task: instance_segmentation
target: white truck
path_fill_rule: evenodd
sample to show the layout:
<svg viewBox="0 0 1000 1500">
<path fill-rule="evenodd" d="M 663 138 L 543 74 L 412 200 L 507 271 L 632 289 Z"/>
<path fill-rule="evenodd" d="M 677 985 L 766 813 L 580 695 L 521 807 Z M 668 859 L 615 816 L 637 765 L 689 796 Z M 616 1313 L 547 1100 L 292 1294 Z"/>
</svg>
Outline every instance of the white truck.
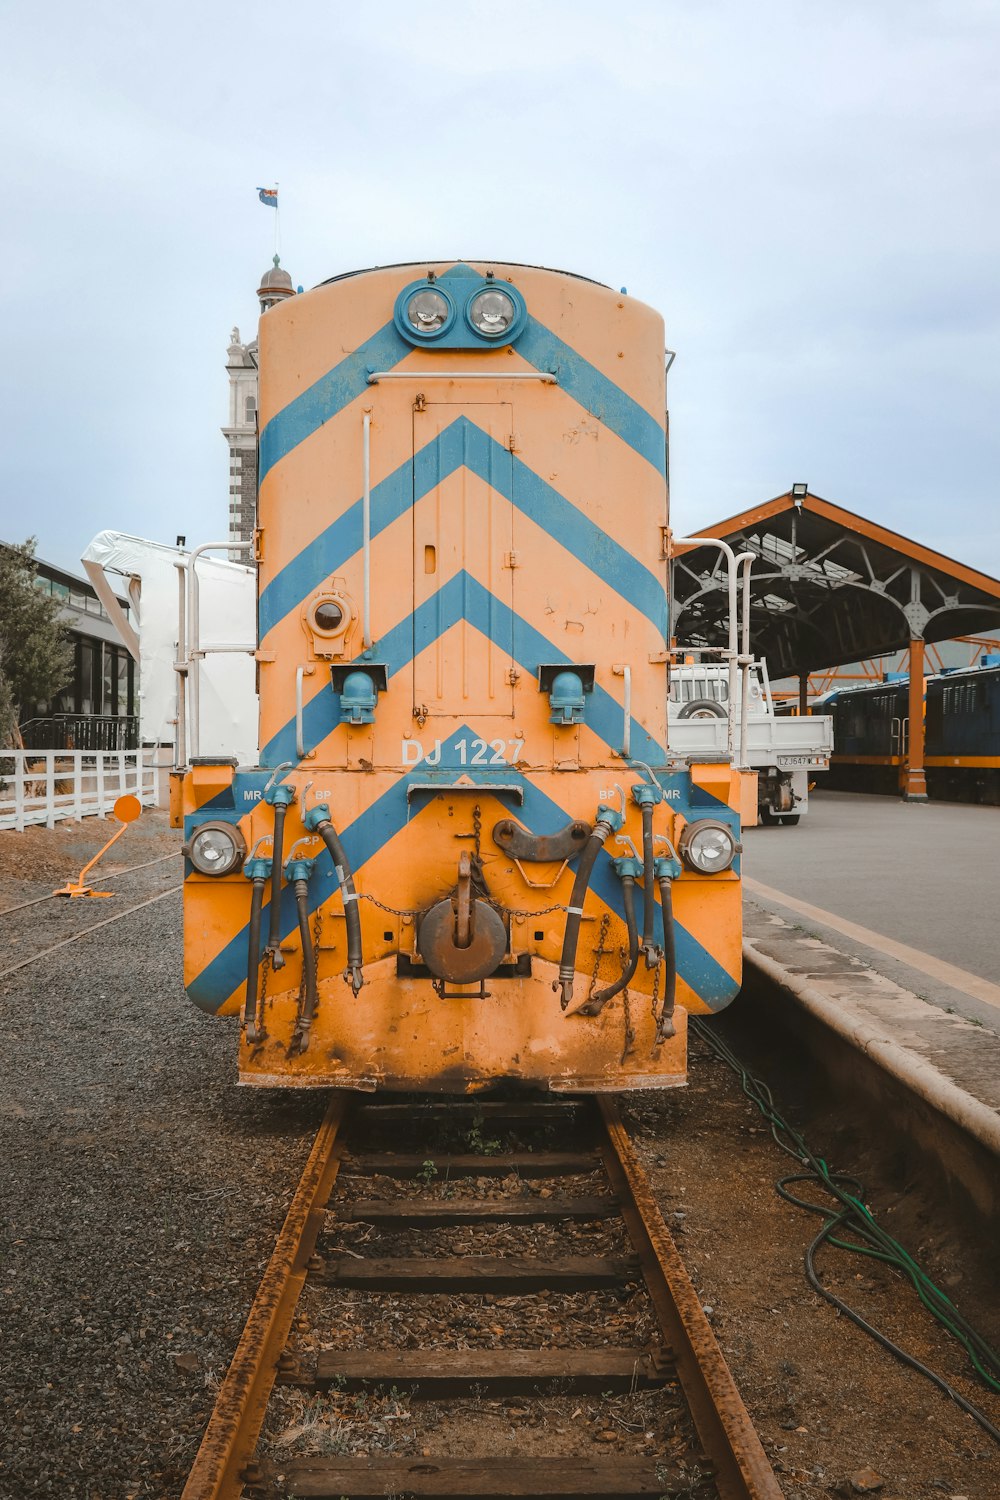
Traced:
<svg viewBox="0 0 1000 1500">
<path fill-rule="evenodd" d="M 827 771 L 833 746 L 832 719 L 828 716 L 776 716 L 765 662 L 763 658 L 747 668 L 747 708 L 742 763 L 758 773 L 758 814 L 761 822 L 796 825 L 807 808 L 809 784 L 817 772 Z M 723 663 L 698 662 L 688 658 L 671 667 L 668 717 L 670 750 L 684 756 L 703 751 L 722 756 L 727 750 L 729 729 L 729 668 Z M 735 759 L 740 760 L 739 728 L 742 688 L 738 675 L 734 718 L 736 726 Z"/>
</svg>

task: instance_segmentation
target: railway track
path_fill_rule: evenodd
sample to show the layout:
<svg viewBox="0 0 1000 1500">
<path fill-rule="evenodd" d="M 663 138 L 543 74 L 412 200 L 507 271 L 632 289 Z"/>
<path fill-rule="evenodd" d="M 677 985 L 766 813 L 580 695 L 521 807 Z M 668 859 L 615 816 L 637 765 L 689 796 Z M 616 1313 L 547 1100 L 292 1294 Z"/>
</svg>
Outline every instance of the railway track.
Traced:
<svg viewBox="0 0 1000 1500">
<path fill-rule="evenodd" d="M 781 1491 L 611 1100 L 354 1103 L 335 1097 L 321 1126 L 188 1480 L 181 1500 L 392 1497 L 614 1497 L 686 1495 L 699 1500 L 780 1500 Z"/>
</svg>

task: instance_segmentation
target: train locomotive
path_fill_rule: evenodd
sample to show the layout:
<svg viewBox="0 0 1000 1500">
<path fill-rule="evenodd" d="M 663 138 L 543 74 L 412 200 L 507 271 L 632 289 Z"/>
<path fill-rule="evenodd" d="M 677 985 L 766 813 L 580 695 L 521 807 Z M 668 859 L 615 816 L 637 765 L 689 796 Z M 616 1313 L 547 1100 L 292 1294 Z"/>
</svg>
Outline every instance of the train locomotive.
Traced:
<svg viewBox="0 0 1000 1500">
<path fill-rule="evenodd" d="M 924 678 L 925 772 L 929 797 L 935 800 L 952 800 L 1000 805 L 1000 658 L 993 653 L 984 655 L 979 666 L 947 670 Z M 898 679 L 837 690 L 820 700 L 834 722 L 834 747 L 829 784 L 835 787 L 892 794 L 903 786 L 907 766 L 909 737 L 908 677 L 901 675 Z"/>
<path fill-rule="evenodd" d="M 176 779 L 185 833 L 185 986 L 203 1010 L 240 1017 L 239 1076 L 243 1084 L 473 1092 L 505 1078 L 555 1090 L 593 1091 L 681 1084 L 686 1076 L 686 1014 L 721 1009 L 738 993 L 741 967 L 740 778 L 729 755 L 672 757 L 667 740 L 669 641 L 664 326 L 652 308 L 579 276 L 527 266 L 450 262 L 351 272 L 270 308 L 260 319 L 258 618 L 259 766 L 194 755 Z"/>
</svg>

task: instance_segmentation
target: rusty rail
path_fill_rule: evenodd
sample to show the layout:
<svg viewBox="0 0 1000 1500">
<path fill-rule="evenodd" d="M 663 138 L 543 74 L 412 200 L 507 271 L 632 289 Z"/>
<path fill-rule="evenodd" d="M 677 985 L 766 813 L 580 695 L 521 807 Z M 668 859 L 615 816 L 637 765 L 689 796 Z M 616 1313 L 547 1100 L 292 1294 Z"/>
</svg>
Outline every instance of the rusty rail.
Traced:
<svg viewBox="0 0 1000 1500">
<path fill-rule="evenodd" d="M 315 1253 L 325 1210 L 340 1164 L 338 1136 L 348 1105 L 342 1095 L 332 1103 L 319 1132 L 180 1500 L 236 1500 L 248 1484 L 256 1494 L 276 1477 L 271 1460 L 253 1458 L 275 1377 L 312 1387 L 420 1382 L 429 1398 L 478 1381 L 518 1390 L 573 1380 L 583 1389 L 634 1390 L 639 1383 L 662 1381 L 665 1366 L 676 1372 L 721 1500 L 781 1500 L 780 1488 L 633 1149 L 613 1099 L 601 1098 L 591 1116 L 600 1131 L 589 1156 L 556 1152 L 514 1153 L 499 1157 L 449 1156 L 449 1173 L 456 1179 L 514 1164 L 533 1177 L 604 1166 L 612 1196 L 562 1198 L 549 1209 L 535 1200 L 522 1208 L 524 1220 L 620 1214 L 638 1260 L 628 1264 L 569 1256 L 549 1263 L 514 1256 L 496 1261 L 466 1255 L 455 1261 L 322 1257 Z M 653 1354 L 633 1350 L 525 1351 L 362 1350 L 323 1356 L 310 1377 L 283 1351 L 307 1270 L 318 1285 L 357 1285 L 404 1292 L 466 1288 L 460 1271 L 474 1290 L 532 1290 L 536 1284 L 594 1286 L 625 1279 L 640 1269 L 666 1346 Z M 649 1460 L 537 1459 L 418 1461 L 401 1457 L 298 1460 L 281 1466 L 296 1471 L 293 1493 L 372 1495 L 386 1493 L 474 1495 L 549 1494 L 598 1496 L 678 1492 Z M 473 1222 L 498 1218 L 503 1205 L 452 1200 L 423 1204 L 413 1199 L 375 1203 L 356 1199 L 348 1217 L 393 1222 Z M 376 1159 L 363 1151 L 350 1157 L 354 1176 L 376 1170 L 400 1177 L 418 1176 L 419 1154 L 383 1153 Z M 531 1112 L 516 1103 L 511 1112 L 523 1121 Z"/>
<path fill-rule="evenodd" d="M 715 1479 L 722 1500 L 781 1500 L 782 1492 L 677 1249 L 663 1219 L 613 1100 L 603 1096 L 598 1100 L 608 1139 L 602 1150 L 606 1171 L 620 1203 L 621 1213 L 642 1266 L 644 1278 L 662 1329 L 670 1341 L 678 1373 L 698 1434 L 716 1468 Z"/>
<path fill-rule="evenodd" d="M 243 1489 L 245 1476 L 260 1431 L 279 1360 L 322 1222 L 322 1213 L 340 1166 L 334 1153 L 338 1132 L 347 1110 L 347 1100 L 341 1095 L 332 1100 L 319 1130 L 261 1283 L 180 1500 L 237 1500 Z"/>
</svg>

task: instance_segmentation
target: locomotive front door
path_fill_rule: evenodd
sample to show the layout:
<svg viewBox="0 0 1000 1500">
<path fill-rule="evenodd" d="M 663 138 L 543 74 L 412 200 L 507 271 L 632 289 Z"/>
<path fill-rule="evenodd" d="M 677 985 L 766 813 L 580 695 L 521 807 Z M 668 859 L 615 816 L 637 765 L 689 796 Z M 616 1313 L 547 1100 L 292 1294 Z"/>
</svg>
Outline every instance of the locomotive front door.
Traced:
<svg viewBox="0 0 1000 1500">
<path fill-rule="evenodd" d="M 485 716 L 513 716 L 513 504 L 512 408 L 509 404 L 457 405 L 418 400 L 413 412 L 413 704 L 417 716 L 466 719 L 474 729 Z"/>
</svg>

